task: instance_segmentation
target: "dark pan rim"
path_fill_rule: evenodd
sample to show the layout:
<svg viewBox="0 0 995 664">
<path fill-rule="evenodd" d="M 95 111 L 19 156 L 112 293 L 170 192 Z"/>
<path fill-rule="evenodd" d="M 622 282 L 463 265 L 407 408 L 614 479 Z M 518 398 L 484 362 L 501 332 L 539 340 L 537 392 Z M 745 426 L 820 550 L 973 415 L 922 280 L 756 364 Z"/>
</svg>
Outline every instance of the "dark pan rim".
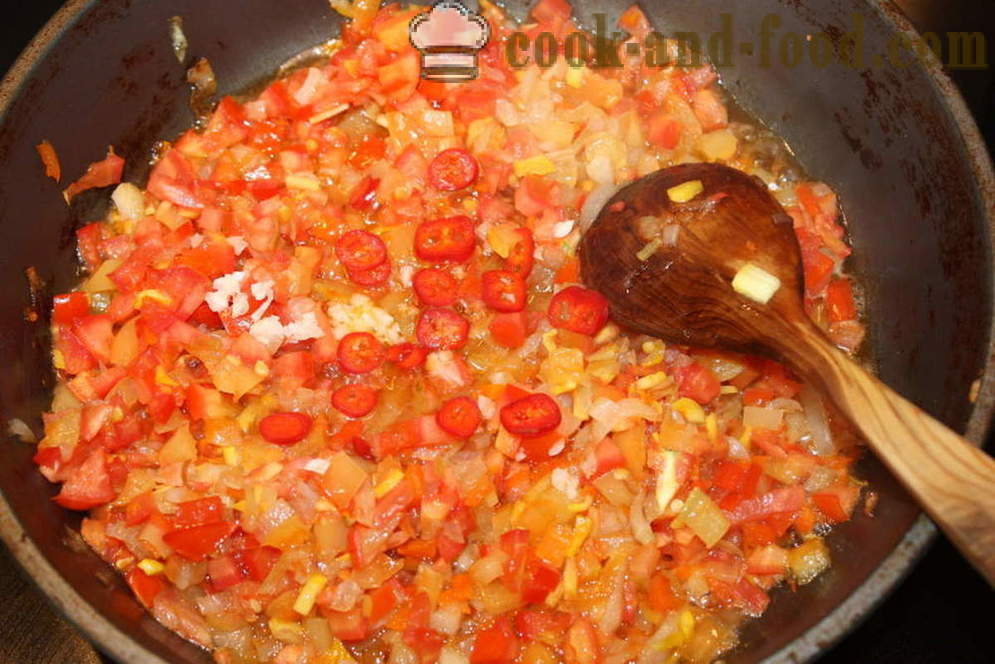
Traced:
<svg viewBox="0 0 995 664">
<path fill-rule="evenodd" d="M 778 652 L 765 660 L 765 664 L 797 664 L 814 660 L 869 616 L 911 571 L 935 536 L 937 528 L 922 515 L 894 549 L 860 587 L 823 619 Z M 123 631 L 95 611 L 55 569 L 27 536 L 5 497 L 0 490 L 0 535 L 15 558 L 53 605 L 106 654 L 121 662 L 148 664 L 171 664 L 141 646 Z M 995 247 L 995 179 L 991 159 L 979 130 L 960 93 L 935 56 L 929 52 L 921 62 L 937 95 L 946 100 L 946 108 L 959 131 L 985 212 L 989 245 Z M 88 10 L 95 0 L 69 0 L 35 36 L 0 82 L 0 125 L 5 120 L 7 111 L 33 70 L 68 28 Z M 989 430 L 995 405 L 995 319 L 994 315 L 989 329 L 985 368 L 964 436 L 981 447 Z M 869 8 L 896 31 L 915 39 L 919 34 L 902 12 L 886 3 L 868 2 Z M 995 276 L 995 252 L 992 252 L 991 274 Z"/>
</svg>

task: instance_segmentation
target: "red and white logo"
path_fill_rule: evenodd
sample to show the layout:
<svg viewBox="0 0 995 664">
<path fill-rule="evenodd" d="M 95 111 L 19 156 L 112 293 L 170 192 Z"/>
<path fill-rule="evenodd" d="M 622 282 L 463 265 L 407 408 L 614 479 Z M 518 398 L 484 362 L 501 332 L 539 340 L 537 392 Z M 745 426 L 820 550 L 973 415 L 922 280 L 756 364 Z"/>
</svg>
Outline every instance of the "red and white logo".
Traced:
<svg viewBox="0 0 995 664">
<path fill-rule="evenodd" d="M 454 82 L 471 80 L 478 77 L 477 54 L 487 42 L 490 35 L 489 25 L 485 19 L 469 10 L 457 0 L 439 0 L 428 13 L 420 14 L 412 20 L 409 28 L 411 44 L 421 53 L 421 76 L 427 80 Z"/>
</svg>

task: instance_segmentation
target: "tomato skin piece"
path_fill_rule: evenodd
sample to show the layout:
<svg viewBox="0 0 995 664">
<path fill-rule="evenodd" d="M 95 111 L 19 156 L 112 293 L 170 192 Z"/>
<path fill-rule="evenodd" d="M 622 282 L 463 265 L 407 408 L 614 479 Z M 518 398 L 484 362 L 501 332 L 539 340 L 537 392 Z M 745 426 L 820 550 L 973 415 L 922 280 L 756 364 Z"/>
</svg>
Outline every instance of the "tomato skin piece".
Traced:
<svg viewBox="0 0 995 664">
<path fill-rule="evenodd" d="M 607 300 L 598 292 L 578 286 L 570 286 L 555 294 L 550 302 L 547 315 L 549 320 L 553 327 L 591 336 L 595 335 L 607 324 L 609 316 L 609 308 Z"/>
<path fill-rule="evenodd" d="M 461 438 L 467 438 L 474 433 L 480 424 L 482 416 L 477 403 L 472 399 L 466 396 L 460 396 L 445 402 L 436 414 L 436 420 L 440 428 L 448 433 Z"/>
<path fill-rule="evenodd" d="M 559 406 L 553 398 L 546 394 L 536 393 L 518 399 L 504 406 L 500 412 L 501 423 L 511 434 L 527 437 L 537 437 L 555 430 L 561 424 L 562 416 Z"/>
<path fill-rule="evenodd" d="M 353 418 L 361 418 L 368 414 L 376 407 L 378 399 L 377 391 L 366 385 L 353 384 L 340 387 L 332 393 L 331 402 L 334 407 L 346 416 Z"/>
<path fill-rule="evenodd" d="M 474 641 L 470 657 L 471 664 L 513 664 L 518 654 L 520 645 L 509 620 L 505 616 L 496 620 L 492 626 L 478 632 Z"/>
<path fill-rule="evenodd" d="M 853 320 L 857 319 L 857 312 L 851 283 L 849 279 L 840 278 L 831 280 L 826 292 L 826 305 L 830 323 L 834 323 Z"/>
<path fill-rule="evenodd" d="M 235 531 L 236 525 L 232 523 L 219 522 L 190 528 L 183 528 L 174 530 L 163 535 L 163 541 L 172 548 L 178 554 L 192 561 L 202 561 L 216 551 L 221 542 Z"/>
<path fill-rule="evenodd" d="M 455 279 L 446 271 L 435 268 L 427 268 L 417 271 L 414 275 L 412 281 L 413 288 L 419 300 L 424 304 L 431 306 L 447 306 L 455 302 L 458 290 L 458 285 Z"/>
<path fill-rule="evenodd" d="M 386 262 L 388 255 L 386 246 L 380 237 L 364 230 L 352 230 L 341 236 L 337 242 L 335 248 L 336 255 L 348 271 L 362 271 L 371 270 Z"/>
<path fill-rule="evenodd" d="M 430 184 L 436 189 L 442 191 L 457 191 L 471 185 L 477 179 L 479 168 L 476 159 L 466 150 L 459 148 L 450 148 L 441 152 L 429 163 L 428 176 Z"/>
<path fill-rule="evenodd" d="M 461 215 L 422 222 L 416 229 L 414 241 L 415 253 L 422 260 L 433 262 L 462 262 L 468 260 L 475 250 L 476 240 L 473 221 L 468 217 Z"/>
<path fill-rule="evenodd" d="M 431 308 L 423 311 L 418 320 L 416 327 L 416 335 L 420 344 L 431 350 L 455 350 L 464 346 L 467 340 L 470 325 L 469 321 L 451 309 L 441 308 Z"/>
<path fill-rule="evenodd" d="M 281 412 L 271 414 L 263 418 L 259 424 L 259 431 L 263 438 L 269 442 L 283 446 L 290 446 L 304 439 L 310 432 L 313 425 L 313 419 L 306 414 L 295 412 Z"/>
<path fill-rule="evenodd" d="M 344 371 L 354 374 L 364 374 L 373 371 L 381 366 L 386 358 L 386 352 L 381 342 L 369 332 L 354 332 L 346 335 L 339 343 L 337 353 L 338 361 Z"/>
<path fill-rule="evenodd" d="M 482 298 L 487 305 L 496 311 L 504 313 L 515 313 L 525 309 L 527 297 L 525 279 L 521 274 L 506 270 L 493 270 L 482 273 Z"/>
<path fill-rule="evenodd" d="M 347 274 L 352 281 L 358 285 L 366 287 L 375 287 L 383 285 L 389 279 L 391 272 L 391 264 L 389 260 L 369 270 L 347 270 Z"/>
<path fill-rule="evenodd" d="M 83 292 L 77 291 L 69 293 L 56 295 L 53 300 L 53 304 L 52 321 L 56 324 L 71 324 L 77 319 L 90 314 L 90 305 L 88 295 Z"/>
<path fill-rule="evenodd" d="M 505 260 L 506 269 L 526 277 L 530 274 L 534 266 L 535 241 L 532 231 L 526 228 L 517 228 L 515 231 L 519 238 L 512 246 L 508 256 Z"/>
<path fill-rule="evenodd" d="M 405 342 L 390 347 L 387 352 L 387 359 L 401 369 L 413 369 L 422 365 L 425 361 L 428 352 L 423 348 L 413 343 Z"/>
</svg>

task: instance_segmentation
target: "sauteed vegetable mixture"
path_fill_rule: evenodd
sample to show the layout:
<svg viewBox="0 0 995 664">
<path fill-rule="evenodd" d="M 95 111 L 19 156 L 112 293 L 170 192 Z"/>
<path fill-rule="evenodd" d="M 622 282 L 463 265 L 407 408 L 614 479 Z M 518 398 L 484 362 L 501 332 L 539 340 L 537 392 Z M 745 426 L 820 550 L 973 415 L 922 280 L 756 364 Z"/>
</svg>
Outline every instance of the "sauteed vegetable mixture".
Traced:
<svg viewBox="0 0 995 664">
<path fill-rule="evenodd" d="M 419 10 L 357 2 L 340 9 L 352 19 L 329 58 L 276 81 L 250 102 L 224 98 L 203 126 L 162 147 L 145 188 L 118 183 L 107 219 L 79 229 L 79 251 L 88 275 L 76 291 L 56 297 L 53 313 L 54 363 L 60 378 L 35 460 L 66 508 L 89 511 L 81 532 L 90 546 L 122 573 L 140 602 L 163 624 L 213 652 L 218 663 L 340 664 L 346 662 L 477 664 L 709 662 L 736 645 L 738 624 L 765 611 L 774 586 L 808 584 L 831 563 L 823 536 L 854 513 L 862 487 L 849 473 L 857 449 L 814 392 L 773 361 L 675 346 L 621 330 L 611 322 L 604 298 L 579 283 L 576 247 L 583 230 L 617 186 L 664 166 L 687 161 L 722 161 L 762 177 L 791 213 L 803 254 L 808 311 L 839 344 L 854 350 L 862 336 L 850 280 L 839 270 L 848 253 L 833 191 L 801 177 L 780 143 L 760 127 L 731 120 L 712 68 L 651 67 L 635 58 L 617 70 L 569 66 L 511 68 L 502 46 L 511 29 L 564 36 L 575 29 L 564 0 L 541 0 L 528 25 L 516 27 L 485 2 L 493 36 L 479 55 L 479 78 L 454 85 L 421 80 L 407 25 Z M 112 152 L 68 192 L 120 182 L 123 160 Z M 651 28 L 635 6 L 621 17 L 621 27 L 640 41 Z"/>
</svg>

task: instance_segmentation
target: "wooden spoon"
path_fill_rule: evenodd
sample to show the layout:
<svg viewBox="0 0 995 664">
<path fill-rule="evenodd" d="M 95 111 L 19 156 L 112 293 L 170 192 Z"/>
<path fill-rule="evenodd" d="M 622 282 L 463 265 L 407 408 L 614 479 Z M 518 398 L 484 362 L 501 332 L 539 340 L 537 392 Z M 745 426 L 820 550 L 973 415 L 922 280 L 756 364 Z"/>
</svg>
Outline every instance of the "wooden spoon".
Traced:
<svg viewBox="0 0 995 664">
<path fill-rule="evenodd" d="M 580 254 L 583 280 L 609 298 L 613 320 L 626 327 L 676 343 L 762 354 L 784 360 L 802 378 L 822 390 L 863 435 L 871 447 L 974 566 L 995 586 L 995 461 L 880 382 L 830 342 L 805 313 L 801 293 L 803 286 L 800 253 L 790 218 L 760 180 L 735 169 L 715 164 L 686 164 L 655 172 L 623 188 L 607 203 L 581 241 Z M 735 275 L 749 263 L 780 279 L 780 286 L 765 305 L 740 294 L 731 286 Z M 673 198 L 681 199 L 696 189 L 695 181 L 702 183 L 701 192 L 685 202 L 675 202 L 667 191 L 682 184 Z"/>
</svg>

